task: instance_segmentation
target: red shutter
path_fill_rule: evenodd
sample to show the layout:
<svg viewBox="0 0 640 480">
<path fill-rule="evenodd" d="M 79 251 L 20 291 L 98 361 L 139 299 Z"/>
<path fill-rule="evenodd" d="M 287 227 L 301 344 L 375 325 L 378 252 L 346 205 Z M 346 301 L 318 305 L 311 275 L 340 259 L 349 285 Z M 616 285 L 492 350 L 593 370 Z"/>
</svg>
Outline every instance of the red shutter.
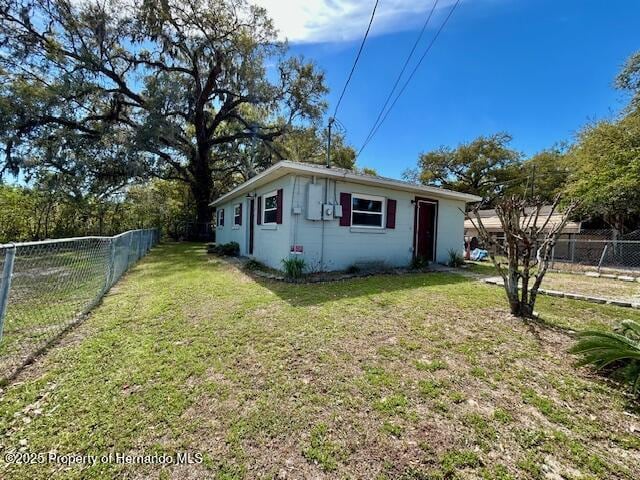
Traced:
<svg viewBox="0 0 640 480">
<path fill-rule="evenodd" d="M 277 196 L 276 217 L 276 223 L 278 224 L 282 224 L 283 201 L 283 189 L 278 189 L 277 192 Z"/>
<path fill-rule="evenodd" d="M 258 195 L 257 202 L 257 217 L 256 215 L 257 224 L 260 225 L 262 224 L 262 197 Z"/>
<path fill-rule="evenodd" d="M 387 207 L 386 224 L 386 228 L 393 229 L 395 228 L 396 220 L 396 207 L 397 203 L 396 200 L 391 199 L 387 199 Z"/>
<path fill-rule="evenodd" d="M 352 199 L 350 193 L 346 193 L 340 192 L 340 203 L 342 207 L 342 216 L 340 219 L 340 226 L 351 226 L 351 213 Z"/>
<path fill-rule="evenodd" d="M 239 225 L 242 225 L 242 203 L 240 203 L 239 206 Z"/>
</svg>

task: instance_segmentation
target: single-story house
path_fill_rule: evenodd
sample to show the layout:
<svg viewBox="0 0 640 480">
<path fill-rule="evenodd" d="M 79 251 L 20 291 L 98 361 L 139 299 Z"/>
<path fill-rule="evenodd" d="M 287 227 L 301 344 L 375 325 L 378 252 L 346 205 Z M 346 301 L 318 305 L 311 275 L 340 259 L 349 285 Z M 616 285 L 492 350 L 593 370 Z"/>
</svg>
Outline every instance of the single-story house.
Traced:
<svg viewBox="0 0 640 480">
<path fill-rule="evenodd" d="M 315 271 L 343 270 L 353 265 L 382 264 L 389 266 L 408 266 L 414 257 L 442 263 L 447 262 L 449 249 L 463 252 L 465 203 L 480 201 L 480 197 L 430 186 L 418 185 L 393 179 L 357 173 L 351 170 L 297 162 L 281 161 L 212 202 L 216 215 L 216 243 L 222 244 L 234 241 L 240 245 L 240 253 L 276 269 L 282 269 L 282 260 L 294 256 L 303 258 L 308 269 Z"/>
<path fill-rule="evenodd" d="M 504 239 L 504 232 L 499 218 L 494 209 L 479 210 L 479 215 L 486 230 L 493 237 L 499 240 Z M 582 228 L 582 223 L 579 221 L 568 221 L 561 232 L 560 239 L 571 239 L 576 234 L 580 233 Z M 474 237 L 480 238 L 476 226 L 477 221 L 474 216 L 473 221 L 466 219 L 464 222 L 465 236 L 468 240 Z M 562 212 L 556 209 L 545 227 L 545 231 L 549 231 L 562 221 Z M 543 205 L 539 213 L 538 225 L 542 225 L 551 211 L 552 205 Z M 535 209 L 532 207 L 525 209 L 525 213 L 521 220 L 524 225 L 528 216 L 535 213 Z"/>
</svg>

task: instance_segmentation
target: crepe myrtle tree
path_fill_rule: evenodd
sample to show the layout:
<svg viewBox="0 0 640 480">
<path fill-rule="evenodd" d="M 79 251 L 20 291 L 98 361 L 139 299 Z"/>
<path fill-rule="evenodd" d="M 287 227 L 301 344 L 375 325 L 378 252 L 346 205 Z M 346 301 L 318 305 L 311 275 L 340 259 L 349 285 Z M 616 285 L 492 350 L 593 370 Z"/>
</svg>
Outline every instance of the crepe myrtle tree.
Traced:
<svg viewBox="0 0 640 480">
<path fill-rule="evenodd" d="M 534 307 L 539 288 L 548 269 L 554 247 L 559 236 L 577 205 L 575 201 L 568 204 L 563 208 L 560 220 L 552 222 L 552 217 L 559 208 L 561 197 L 557 194 L 548 212 L 542 213 L 542 207 L 547 203 L 539 198 L 531 199 L 514 195 L 500 199 L 495 202 L 495 211 L 500 221 L 504 235 L 504 241 L 498 241 L 486 230 L 479 212 L 484 203 L 476 204 L 466 215 L 479 233 L 480 238 L 488 248 L 491 259 L 498 273 L 502 277 L 511 313 L 519 317 L 530 318 L 534 316 Z"/>
<path fill-rule="evenodd" d="M 277 41 L 277 33 L 264 9 L 241 0 L 0 0 L 0 118 L 0 173 L 42 167 L 32 159 L 42 159 L 45 168 L 64 167 L 69 148 L 76 144 L 94 144 L 116 138 L 124 160 L 131 162 L 131 171 L 186 183 L 193 194 L 199 222 L 210 221 L 209 201 L 233 186 L 248 169 L 267 167 L 251 157 L 257 143 L 270 147 L 276 139 L 296 127 L 319 120 L 326 107 L 324 77 L 313 64 L 287 54 L 287 44 Z"/>
</svg>

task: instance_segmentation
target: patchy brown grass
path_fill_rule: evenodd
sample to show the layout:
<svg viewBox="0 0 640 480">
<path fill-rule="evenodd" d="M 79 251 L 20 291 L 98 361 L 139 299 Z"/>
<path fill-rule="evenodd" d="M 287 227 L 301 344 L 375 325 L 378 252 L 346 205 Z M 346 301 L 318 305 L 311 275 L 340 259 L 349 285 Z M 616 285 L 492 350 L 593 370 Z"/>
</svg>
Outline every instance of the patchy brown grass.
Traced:
<svg viewBox="0 0 640 480">
<path fill-rule="evenodd" d="M 47 478 L 56 474 L 71 478 L 449 478 L 637 478 L 640 474 L 640 419 L 637 405 L 619 388 L 585 368 L 576 369 L 566 350 L 572 344 L 568 329 L 607 327 L 624 317 L 640 318 L 638 312 L 562 299 L 540 298 L 541 323 L 525 323 L 508 315 L 502 291 L 458 275 L 438 273 L 374 277 L 320 285 L 294 285 L 252 279 L 232 265 L 205 256 L 200 246 L 171 245 L 161 247 L 132 271 L 74 335 L 73 340 L 56 347 L 3 392 L 1 419 L 3 453 L 15 450 L 91 453 L 117 452 L 136 453 L 188 451 L 205 455 L 203 464 L 159 466 L 106 464 L 83 468 L 51 464 L 26 466 L 0 465 L 0 476 L 15 478 Z"/>
</svg>

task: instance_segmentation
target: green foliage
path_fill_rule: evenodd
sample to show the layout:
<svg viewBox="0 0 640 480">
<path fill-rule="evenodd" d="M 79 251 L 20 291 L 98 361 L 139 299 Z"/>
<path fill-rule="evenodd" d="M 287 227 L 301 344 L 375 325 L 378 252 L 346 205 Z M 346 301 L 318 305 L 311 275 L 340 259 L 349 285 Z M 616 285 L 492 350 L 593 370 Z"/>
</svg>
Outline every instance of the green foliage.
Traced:
<svg viewBox="0 0 640 480">
<path fill-rule="evenodd" d="M 518 165 L 520 158 L 520 154 L 508 146 L 512 139 L 508 133 L 499 133 L 488 137 L 482 136 L 468 143 L 461 144 L 456 148 L 443 147 L 420 155 L 417 170 L 404 172 L 405 179 L 428 185 L 434 185 L 485 197 L 491 197 L 501 192 L 503 183 L 513 177 L 515 172 L 519 172 Z"/>
<path fill-rule="evenodd" d="M 449 259 L 447 264 L 451 267 L 455 267 L 457 268 L 462 266 L 465 262 L 464 258 L 460 252 L 458 250 L 454 249 L 450 249 L 448 252 Z"/>
<path fill-rule="evenodd" d="M 236 242 L 230 242 L 225 244 L 215 245 L 211 246 L 208 251 L 215 254 L 223 256 L 238 256 L 240 251 L 240 245 Z"/>
<path fill-rule="evenodd" d="M 556 196 L 564 191 L 568 177 L 573 170 L 573 166 L 567 158 L 565 147 L 556 147 L 541 151 L 525 161 L 518 170 L 517 175 L 505 188 L 505 194 L 514 194 L 522 196 L 529 195 L 539 198 L 548 204 L 552 204 Z"/>
<path fill-rule="evenodd" d="M 292 258 L 282 259 L 282 263 L 284 268 L 285 276 L 290 279 L 297 279 L 301 278 L 304 274 L 304 270 L 306 266 L 306 262 L 303 258 L 295 257 L 290 257 Z"/>
<path fill-rule="evenodd" d="M 631 111 L 640 109 L 640 50 L 631 55 L 625 64 L 623 68 L 616 78 L 615 84 L 618 89 L 628 91 L 632 96 L 630 103 L 630 109 Z"/>
<path fill-rule="evenodd" d="M 0 184 L 0 242 L 10 242 L 90 235 L 113 235 L 130 229 L 160 227 L 165 235 L 177 238 L 185 223 L 195 219 L 194 205 L 188 189 L 183 183 L 174 181 L 153 180 L 143 184 L 129 187 L 124 194 L 104 197 L 92 194 L 75 194 L 60 176 L 40 178 L 28 186 L 14 186 Z"/>
<path fill-rule="evenodd" d="M 575 165 L 576 170 L 569 180 L 568 196 L 581 199 L 580 214 L 599 216 L 616 229 L 623 231 L 633 217 L 640 214 L 640 130 L 640 113 L 628 115 L 617 121 L 603 121 L 587 127 L 580 133 L 578 141 L 568 153 L 569 161 Z"/>
<path fill-rule="evenodd" d="M 13 242 L 29 240 L 34 236 L 33 213 L 35 205 L 35 198 L 27 189 L 0 184 L 0 243 Z"/>
<path fill-rule="evenodd" d="M 591 364 L 598 370 L 606 370 L 631 383 L 634 395 L 640 391 L 640 323 L 633 320 L 623 320 L 614 332 L 598 331 L 583 331 L 578 334 L 579 341 L 570 349 L 571 353 L 582 356 L 579 365 Z"/>
<path fill-rule="evenodd" d="M 357 173 L 361 173 L 361 174 L 373 176 L 378 176 L 378 173 L 376 169 L 369 167 L 365 167 L 361 168 L 356 168 Z"/>
<path fill-rule="evenodd" d="M 326 164 L 327 130 L 321 130 L 316 126 L 293 128 L 275 142 L 275 146 L 278 150 L 281 156 L 289 160 L 309 163 Z M 343 134 L 333 131 L 331 141 L 331 162 L 332 166 L 353 170 L 355 167 L 355 161 L 356 153 L 354 149 L 346 144 L 346 140 Z"/>
<path fill-rule="evenodd" d="M 287 45 L 277 40 L 277 32 L 265 9 L 243 0 L 194 0 L 189 2 L 132 0 L 125 9 L 118 0 L 75 2 L 53 0 L 49 2 L 10 1 L 0 12 L 0 70 L 4 76 L 0 91 L 0 143 L 4 157 L 0 172 L 56 171 L 81 186 L 82 190 L 95 189 L 106 195 L 120 191 L 131 181 L 154 177 L 182 182 L 188 186 L 195 202 L 198 222 L 210 221 L 210 200 L 282 157 L 272 143 L 291 130 L 317 121 L 326 109 L 324 75 L 311 63 L 287 53 Z M 336 162 L 354 162 L 354 151 L 336 150 Z M 272 67 L 276 75 L 266 73 Z"/>
</svg>

